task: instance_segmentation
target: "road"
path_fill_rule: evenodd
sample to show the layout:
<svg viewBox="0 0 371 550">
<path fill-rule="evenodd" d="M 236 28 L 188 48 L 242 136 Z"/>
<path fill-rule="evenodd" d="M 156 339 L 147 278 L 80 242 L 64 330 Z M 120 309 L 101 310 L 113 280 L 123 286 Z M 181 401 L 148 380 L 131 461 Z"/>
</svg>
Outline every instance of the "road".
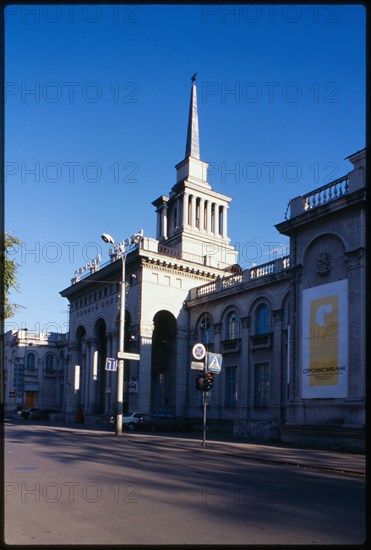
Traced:
<svg viewBox="0 0 371 550">
<path fill-rule="evenodd" d="M 109 432 L 57 428 L 47 425 L 5 422 L 5 542 L 10 545 L 83 544 L 161 545 L 166 544 L 342 544 L 353 545 L 362 543 L 365 538 L 365 479 L 360 477 L 247 459 L 236 454 L 228 456 L 202 448 L 195 449 L 179 440 L 175 446 L 161 445 L 155 435 L 126 434 L 119 439 Z"/>
</svg>

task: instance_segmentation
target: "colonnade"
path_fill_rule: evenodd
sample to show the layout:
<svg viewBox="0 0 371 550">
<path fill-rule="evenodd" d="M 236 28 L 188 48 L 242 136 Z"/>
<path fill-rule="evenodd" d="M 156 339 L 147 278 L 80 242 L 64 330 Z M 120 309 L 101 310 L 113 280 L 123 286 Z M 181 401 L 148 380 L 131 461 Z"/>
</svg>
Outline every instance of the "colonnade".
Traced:
<svg viewBox="0 0 371 550">
<path fill-rule="evenodd" d="M 157 212 L 158 216 L 157 223 L 157 239 L 166 239 L 173 234 L 178 227 L 183 226 L 183 229 L 189 228 L 204 231 L 215 236 L 219 236 L 223 238 L 227 238 L 227 205 L 202 197 L 196 195 L 187 191 L 185 191 L 173 199 L 169 205 L 166 200 L 159 206 Z"/>
</svg>

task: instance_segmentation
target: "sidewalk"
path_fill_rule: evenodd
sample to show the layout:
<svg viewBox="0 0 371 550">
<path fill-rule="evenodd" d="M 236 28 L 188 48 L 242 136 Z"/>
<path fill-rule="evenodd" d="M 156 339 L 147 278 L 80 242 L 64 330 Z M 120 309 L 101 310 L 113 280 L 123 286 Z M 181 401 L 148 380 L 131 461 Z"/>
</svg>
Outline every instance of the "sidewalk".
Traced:
<svg viewBox="0 0 371 550">
<path fill-rule="evenodd" d="M 149 444 L 183 450 L 218 454 L 231 457 L 236 457 L 263 462 L 287 465 L 363 477 L 366 475 L 366 458 L 364 454 L 329 450 L 294 447 L 286 443 L 274 442 L 248 441 L 220 435 L 207 434 L 206 447 L 202 446 L 202 433 L 168 435 L 164 433 L 134 432 L 124 431 L 120 439 L 124 445 L 125 441 L 145 444 Z M 86 433 L 116 437 L 113 428 L 86 424 L 55 424 L 55 429 L 79 434 Z"/>
<path fill-rule="evenodd" d="M 366 464 L 365 455 L 314 449 L 307 449 L 282 446 L 278 443 L 270 444 L 233 442 L 227 441 L 218 441 L 214 439 L 206 440 L 206 446 L 202 447 L 202 435 L 199 440 L 183 438 L 157 436 L 149 438 L 142 434 L 135 434 L 129 433 L 128 440 L 136 439 L 144 443 L 155 444 L 160 446 L 173 447 L 202 452 L 218 454 L 233 457 L 240 457 L 251 460 L 295 466 L 360 476 L 365 476 Z"/>
</svg>

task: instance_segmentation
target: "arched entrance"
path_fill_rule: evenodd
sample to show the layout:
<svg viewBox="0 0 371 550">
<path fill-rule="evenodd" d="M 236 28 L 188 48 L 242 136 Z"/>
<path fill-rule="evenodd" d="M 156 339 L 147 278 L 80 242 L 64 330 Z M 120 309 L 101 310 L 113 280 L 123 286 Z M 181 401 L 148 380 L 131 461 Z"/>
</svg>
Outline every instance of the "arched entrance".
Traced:
<svg viewBox="0 0 371 550">
<path fill-rule="evenodd" d="M 154 327 L 152 342 L 152 365 L 151 388 L 151 410 L 154 411 L 158 410 L 175 411 L 175 376 L 176 366 L 175 362 L 176 358 L 176 319 L 169 311 L 159 311 L 153 319 Z"/>
</svg>

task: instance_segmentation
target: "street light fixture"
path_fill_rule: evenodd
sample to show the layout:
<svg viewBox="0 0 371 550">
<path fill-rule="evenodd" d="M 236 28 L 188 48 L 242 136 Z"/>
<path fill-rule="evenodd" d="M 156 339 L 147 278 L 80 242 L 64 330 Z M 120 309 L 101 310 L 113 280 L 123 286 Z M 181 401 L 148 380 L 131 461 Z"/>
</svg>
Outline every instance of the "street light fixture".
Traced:
<svg viewBox="0 0 371 550">
<path fill-rule="evenodd" d="M 117 399 L 116 422 L 116 436 L 122 435 L 123 398 L 124 368 L 124 362 L 121 355 L 124 353 L 124 340 L 125 306 L 125 265 L 126 257 L 132 244 L 138 244 L 143 238 L 143 229 L 140 232 L 136 233 L 129 238 L 122 242 L 116 243 L 111 235 L 105 233 L 101 235 L 102 240 L 106 243 L 113 245 L 115 253 L 121 260 L 122 269 L 120 287 L 119 318 L 119 329 L 118 356 L 117 385 Z"/>
</svg>

